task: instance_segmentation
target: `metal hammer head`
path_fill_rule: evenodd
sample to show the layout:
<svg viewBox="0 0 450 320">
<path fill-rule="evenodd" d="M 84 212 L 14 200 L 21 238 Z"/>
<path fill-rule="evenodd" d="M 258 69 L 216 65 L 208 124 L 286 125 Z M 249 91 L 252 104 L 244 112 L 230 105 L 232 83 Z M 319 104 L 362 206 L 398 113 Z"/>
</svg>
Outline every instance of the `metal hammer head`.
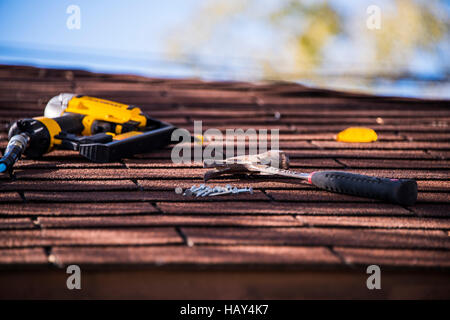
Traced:
<svg viewBox="0 0 450 320">
<path fill-rule="evenodd" d="M 253 155 L 246 155 L 228 158 L 224 160 L 204 160 L 204 168 L 213 168 L 216 170 L 212 170 L 205 173 L 204 178 L 205 181 L 225 174 L 263 174 L 253 167 L 256 165 L 261 165 L 270 166 L 283 169 L 289 169 L 289 159 L 285 152 L 278 150 L 272 150 L 264 153 Z"/>
</svg>

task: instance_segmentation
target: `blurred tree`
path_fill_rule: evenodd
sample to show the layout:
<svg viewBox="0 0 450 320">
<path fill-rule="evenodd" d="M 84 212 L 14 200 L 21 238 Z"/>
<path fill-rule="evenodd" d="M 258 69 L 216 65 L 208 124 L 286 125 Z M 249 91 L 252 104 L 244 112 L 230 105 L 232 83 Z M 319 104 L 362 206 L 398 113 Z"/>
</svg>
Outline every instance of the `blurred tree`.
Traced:
<svg viewBox="0 0 450 320">
<path fill-rule="evenodd" d="M 389 61 L 391 65 L 400 66 L 411 59 L 416 50 L 422 50 L 431 51 L 435 50 L 439 42 L 448 31 L 448 23 L 443 15 L 439 14 L 439 6 L 436 0 L 427 2 L 406 0 L 396 0 L 394 11 L 387 10 L 383 16 L 382 27 L 379 31 L 374 33 L 375 37 L 376 58 L 378 62 Z"/>
<path fill-rule="evenodd" d="M 290 0 L 281 7 L 270 15 L 270 21 L 276 28 L 280 29 L 289 34 L 288 40 L 283 50 L 292 51 L 293 73 L 301 71 L 303 74 L 311 72 L 322 63 L 322 49 L 328 42 L 333 37 L 342 31 L 341 24 L 341 19 L 337 13 L 328 3 L 313 3 L 308 5 L 302 4 L 300 1 Z M 268 78 L 285 78 L 285 75 L 276 68 L 276 64 L 265 61 L 264 66 L 265 73 Z M 302 28 L 296 28 L 299 24 Z"/>
<path fill-rule="evenodd" d="M 223 42 L 232 41 L 231 36 L 223 30 L 233 29 L 233 24 L 256 20 L 270 30 L 272 44 L 267 46 L 265 52 L 258 47 L 258 53 L 249 58 L 257 61 L 262 70 L 263 78 L 293 80 L 310 76 L 318 72 L 339 73 L 357 73 L 368 76 L 409 73 L 416 54 L 431 53 L 440 62 L 448 74 L 449 64 L 446 52 L 442 53 L 442 42 L 449 42 L 449 8 L 445 1 L 431 0 L 360 1 L 353 6 L 342 1 L 312 1 L 286 0 L 275 2 L 256 0 L 241 1 L 235 0 L 221 0 L 208 3 L 188 24 L 184 24 L 182 35 L 178 34 L 169 40 L 172 57 L 178 57 L 200 52 L 206 47 L 211 48 L 211 43 L 219 43 L 218 38 Z M 381 29 L 369 30 L 366 25 L 367 14 L 366 7 L 373 4 L 378 5 L 381 10 Z M 244 52 L 243 47 L 251 45 L 242 40 L 236 47 L 235 52 Z M 266 35 L 261 34 L 261 42 Z"/>
</svg>

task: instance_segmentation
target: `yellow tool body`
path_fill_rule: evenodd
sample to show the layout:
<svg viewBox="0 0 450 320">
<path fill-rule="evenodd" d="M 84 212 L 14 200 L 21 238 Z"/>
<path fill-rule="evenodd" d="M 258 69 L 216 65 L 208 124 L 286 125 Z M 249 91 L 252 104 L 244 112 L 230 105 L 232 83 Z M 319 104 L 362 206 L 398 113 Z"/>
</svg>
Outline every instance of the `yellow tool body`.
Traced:
<svg viewBox="0 0 450 320">
<path fill-rule="evenodd" d="M 69 100 L 67 107 L 62 113 L 74 113 L 84 115 L 83 122 L 84 129 L 82 135 L 88 136 L 92 134 L 91 128 L 94 121 L 101 121 L 119 124 L 119 126 L 116 126 L 115 134 L 120 134 L 122 129 L 120 125 L 131 121 L 136 122 L 138 128 L 145 128 L 147 121 L 146 117 L 142 113 L 141 109 L 137 107 L 131 107 L 128 105 L 88 96 L 76 96 Z"/>
<path fill-rule="evenodd" d="M 150 151 L 170 143 L 170 135 L 175 128 L 169 124 L 150 117 L 142 111 L 139 107 L 88 96 L 64 93 L 50 99 L 45 109 L 44 116 L 19 120 L 12 124 L 9 133 L 11 144 L 10 148 L 0 160 L 0 172 L 11 168 L 15 161 L 19 159 L 22 153 L 32 158 L 37 158 L 54 149 L 63 149 L 79 151 L 81 155 L 95 162 L 105 162 L 117 160 L 127 156 Z"/>
</svg>

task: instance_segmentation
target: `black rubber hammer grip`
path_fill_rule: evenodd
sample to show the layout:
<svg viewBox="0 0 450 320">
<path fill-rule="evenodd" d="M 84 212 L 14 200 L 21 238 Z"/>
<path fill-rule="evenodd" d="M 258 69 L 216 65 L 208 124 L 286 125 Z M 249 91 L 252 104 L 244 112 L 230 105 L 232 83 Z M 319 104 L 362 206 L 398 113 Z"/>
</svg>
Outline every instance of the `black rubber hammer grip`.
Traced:
<svg viewBox="0 0 450 320">
<path fill-rule="evenodd" d="M 334 192 L 347 194 L 382 200 L 407 206 L 413 205 L 416 201 L 417 197 L 417 185 L 416 181 L 409 179 L 393 179 L 373 177 L 364 175 L 337 171 L 319 171 L 311 173 L 309 177 L 308 181 L 319 188 Z"/>
</svg>

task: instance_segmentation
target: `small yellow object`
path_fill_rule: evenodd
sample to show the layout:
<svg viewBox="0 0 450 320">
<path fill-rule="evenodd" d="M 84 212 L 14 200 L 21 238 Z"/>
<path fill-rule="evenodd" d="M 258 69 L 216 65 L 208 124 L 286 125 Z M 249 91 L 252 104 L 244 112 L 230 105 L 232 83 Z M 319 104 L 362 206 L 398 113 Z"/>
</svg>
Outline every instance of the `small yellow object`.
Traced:
<svg viewBox="0 0 450 320">
<path fill-rule="evenodd" d="M 125 139 L 138 135 L 142 134 L 142 132 L 138 131 L 130 131 L 123 134 L 115 135 L 113 138 L 113 140 L 121 140 Z"/>
<path fill-rule="evenodd" d="M 202 135 L 196 135 L 194 138 L 195 142 L 200 145 L 204 145 L 205 142 L 207 142 L 207 138 Z"/>
<path fill-rule="evenodd" d="M 338 133 L 336 137 L 336 140 L 340 142 L 372 142 L 377 141 L 377 135 L 375 131 L 373 129 L 361 127 L 350 127 Z"/>
</svg>

